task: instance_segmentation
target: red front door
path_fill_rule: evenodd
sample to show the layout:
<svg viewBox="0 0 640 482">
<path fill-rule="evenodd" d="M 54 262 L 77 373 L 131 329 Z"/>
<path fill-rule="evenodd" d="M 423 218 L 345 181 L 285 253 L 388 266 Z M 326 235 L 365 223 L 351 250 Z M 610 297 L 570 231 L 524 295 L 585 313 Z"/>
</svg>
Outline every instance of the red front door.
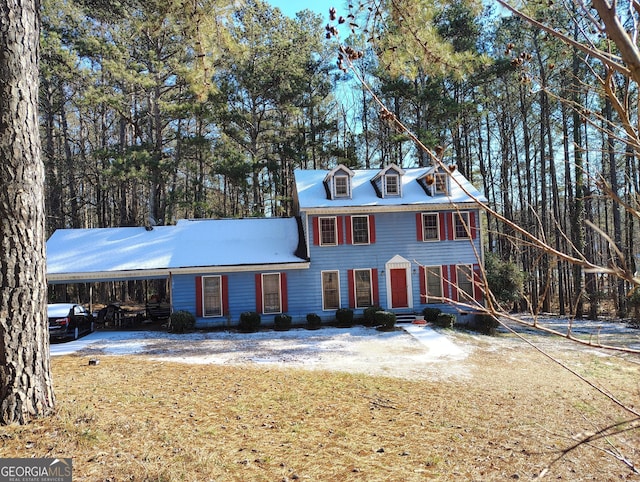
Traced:
<svg viewBox="0 0 640 482">
<path fill-rule="evenodd" d="M 399 308 L 408 307 L 406 272 L 406 269 L 390 269 L 391 284 L 392 308 Z"/>
</svg>

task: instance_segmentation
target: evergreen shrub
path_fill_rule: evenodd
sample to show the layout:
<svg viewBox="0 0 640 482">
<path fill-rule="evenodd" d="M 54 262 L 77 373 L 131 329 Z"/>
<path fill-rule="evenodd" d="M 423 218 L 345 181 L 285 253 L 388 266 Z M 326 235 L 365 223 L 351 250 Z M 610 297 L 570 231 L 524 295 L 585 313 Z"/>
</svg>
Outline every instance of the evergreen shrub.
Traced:
<svg viewBox="0 0 640 482">
<path fill-rule="evenodd" d="M 169 320 L 169 331 L 175 333 L 183 333 L 191 331 L 195 328 L 195 318 L 193 314 L 187 311 L 183 310 L 179 310 L 171 313 Z"/>
<path fill-rule="evenodd" d="M 320 316 L 314 313 L 310 313 L 306 315 L 307 324 L 306 322 L 306 329 L 311 330 L 316 330 L 321 328 L 321 324 L 322 324 Z"/>
<path fill-rule="evenodd" d="M 261 321 L 260 315 L 256 312 L 242 312 L 240 315 L 239 330 L 244 333 L 252 333 L 257 332 L 260 325 Z"/>
<path fill-rule="evenodd" d="M 339 327 L 351 327 L 353 324 L 354 313 L 352 309 L 348 308 L 341 308 L 336 311 L 336 320 Z"/>
<path fill-rule="evenodd" d="M 376 311 L 375 314 L 375 322 L 378 327 L 382 331 L 390 331 L 394 330 L 397 318 L 395 313 L 387 311 Z"/>
<path fill-rule="evenodd" d="M 376 312 L 383 311 L 382 307 L 378 305 L 372 305 L 372 306 L 365 308 L 363 313 L 364 323 L 367 326 L 374 326 L 376 323 Z"/>
<path fill-rule="evenodd" d="M 435 325 L 444 328 L 453 328 L 456 321 L 456 317 L 454 314 L 446 313 L 440 313 L 436 318 Z"/>
<path fill-rule="evenodd" d="M 432 323 L 436 323 L 437 317 L 443 312 L 438 308 L 431 307 L 427 307 L 423 309 L 422 313 L 426 322 Z"/>
<path fill-rule="evenodd" d="M 285 314 L 279 314 L 275 316 L 274 325 L 274 329 L 277 331 L 286 331 L 290 330 L 292 323 L 292 316 Z"/>
</svg>

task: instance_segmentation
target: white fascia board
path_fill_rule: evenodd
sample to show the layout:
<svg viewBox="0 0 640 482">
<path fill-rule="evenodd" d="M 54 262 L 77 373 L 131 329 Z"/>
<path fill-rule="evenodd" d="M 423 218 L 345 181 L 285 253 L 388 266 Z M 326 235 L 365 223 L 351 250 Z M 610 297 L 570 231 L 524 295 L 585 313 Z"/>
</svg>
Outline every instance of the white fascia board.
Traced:
<svg viewBox="0 0 640 482">
<path fill-rule="evenodd" d="M 188 274 L 211 273 L 249 272 L 256 271 L 276 271 L 300 269 L 309 269 L 311 262 L 303 262 L 299 263 L 281 263 L 257 265 L 213 266 L 194 267 L 152 270 L 140 270 L 97 272 L 67 273 L 47 274 L 47 282 L 53 284 L 111 281 L 138 280 L 151 279 L 166 279 L 174 275 Z"/>
<path fill-rule="evenodd" d="M 456 203 L 455 205 L 448 203 L 434 204 L 436 203 L 384 206 L 369 206 L 365 205 L 355 206 L 340 206 L 332 207 L 302 208 L 301 210 L 307 215 L 321 215 L 338 214 L 361 213 L 405 212 L 430 211 L 440 211 L 444 210 L 453 211 L 457 210 L 482 209 L 482 207 L 473 201 L 468 203 Z"/>
</svg>

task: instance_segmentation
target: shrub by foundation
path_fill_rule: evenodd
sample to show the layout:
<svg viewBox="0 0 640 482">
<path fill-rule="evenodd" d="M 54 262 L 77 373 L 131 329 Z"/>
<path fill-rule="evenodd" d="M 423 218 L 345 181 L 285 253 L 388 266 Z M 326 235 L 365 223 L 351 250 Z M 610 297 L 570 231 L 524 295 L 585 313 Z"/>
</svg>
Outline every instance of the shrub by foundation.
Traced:
<svg viewBox="0 0 640 482">
<path fill-rule="evenodd" d="M 306 315 L 307 324 L 306 322 L 306 329 L 311 330 L 316 330 L 321 328 L 321 324 L 322 324 L 320 316 L 314 313 L 310 313 Z"/>
<path fill-rule="evenodd" d="M 376 312 L 383 311 L 383 308 L 378 305 L 374 305 L 364 309 L 363 316 L 365 326 L 374 326 L 376 323 Z"/>
<path fill-rule="evenodd" d="M 456 321 L 456 317 L 454 314 L 446 313 L 440 313 L 436 318 L 435 325 L 444 328 L 453 328 Z"/>
<path fill-rule="evenodd" d="M 426 322 L 432 323 L 436 323 L 437 318 L 442 312 L 439 308 L 427 307 L 423 309 L 422 313 Z"/>
<path fill-rule="evenodd" d="M 280 314 L 275 317 L 274 324 L 274 329 L 277 331 L 286 331 L 290 330 L 292 323 L 292 317 L 286 314 Z"/>
<path fill-rule="evenodd" d="M 246 333 L 252 333 L 257 332 L 261 322 L 260 315 L 256 312 L 242 312 L 240 316 L 239 327 L 239 331 Z"/>
<path fill-rule="evenodd" d="M 172 312 L 169 318 L 170 321 L 169 326 L 169 331 L 175 333 L 183 333 L 191 331 L 195 328 L 195 318 L 193 314 L 187 311 L 183 310 Z"/>
<path fill-rule="evenodd" d="M 498 321 L 494 316 L 486 314 L 476 315 L 475 324 L 475 330 L 481 333 L 491 335 L 495 334 L 496 330 L 499 325 Z"/>
<path fill-rule="evenodd" d="M 379 330 L 384 331 L 393 331 L 395 327 L 396 319 L 397 318 L 395 313 L 386 311 L 376 311 L 375 314 L 375 322 Z"/>
<path fill-rule="evenodd" d="M 347 308 L 341 308 L 336 311 L 336 322 L 339 327 L 352 327 L 353 323 L 354 314 L 352 309 Z"/>
</svg>

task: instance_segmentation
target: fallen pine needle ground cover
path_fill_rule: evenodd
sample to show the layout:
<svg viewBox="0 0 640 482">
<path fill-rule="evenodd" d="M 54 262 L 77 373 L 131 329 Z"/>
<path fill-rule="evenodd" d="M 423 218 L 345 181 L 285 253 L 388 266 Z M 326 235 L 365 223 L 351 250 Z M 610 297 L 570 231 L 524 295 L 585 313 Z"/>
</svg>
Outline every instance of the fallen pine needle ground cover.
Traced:
<svg viewBox="0 0 640 482">
<path fill-rule="evenodd" d="M 89 365 L 90 356 L 59 356 L 52 359 L 57 402 L 56 415 L 21 426 L 0 427 L 0 452 L 3 457 L 73 457 L 74 481 L 315 481 L 530 480 L 542 474 L 549 480 L 640 480 L 628 465 L 640 463 L 640 431 L 630 415 L 571 375 L 524 345 L 508 350 L 476 350 L 464 361 L 471 376 L 444 380 L 413 380 L 360 374 L 249 365 L 193 365 L 153 360 L 138 355 L 100 356 L 98 365 Z M 601 382 L 623 402 L 639 407 L 640 369 L 637 358 L 614 357 L 588 350 L 564 350 L 560 343 L 555 352 L 597 382 Z M 620 422 L 618 433 L 603 437 L 592 437 L 598 431 Z"/>
</svg>

